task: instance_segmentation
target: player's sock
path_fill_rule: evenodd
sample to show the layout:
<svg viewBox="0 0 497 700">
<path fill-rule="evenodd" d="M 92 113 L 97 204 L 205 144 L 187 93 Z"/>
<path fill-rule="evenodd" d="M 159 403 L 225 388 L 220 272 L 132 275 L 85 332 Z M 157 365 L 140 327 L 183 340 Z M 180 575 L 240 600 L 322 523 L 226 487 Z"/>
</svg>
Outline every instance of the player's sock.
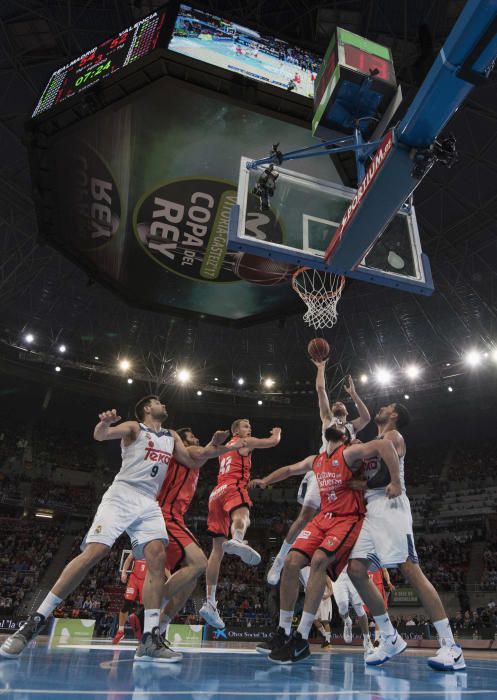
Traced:
<svg viewBox="0 0 497 700">
<path fill-rule="evenodd" d="M 277 558 L 282 559 L 284 559 L 290 550 L 293 544 L 289 544 L 286 540 L 284 540 L 277 555 Z"/>
<path fill-rule="evenodd" d="M 119 625 L 118 627 L 118 631 L 120 632 L 124 632 L 124 625 Z"/>
<path fill-rule="evenodd" d="M 213 605 L 213 606 L 217 606 L 216 599 L 216 593 L 217 585 L 207 585 L 207 601 Z"/>
<path fill-rule="evenodd" d="M 244 539 L 245 531 L 242 529 L 237 529 L 233 528 L 232 533 L 233 539 L 239 542 L 243 543 Z"/>
<path fill-rule="evenodd" d="M 143 634 L 145 634 L 152 631 L 152 629 L 159 626 L 159 622 L 160 610 L 158 609 L 145 609 L 144 614 L 144 623 Z"/>
<path fill-rule="evenodd" d="M 375 621 L 379 628 L 380 632 L 383 636 L 390 636 L 395 635 L 396 632 L 390 620 L 388 613 L 377 616 L 373 616 Z"/>
<path fill-rule="evenodd" d="M 324 636 L 327 643 L 330 643 L 331 641 L 331 632 L 325 630 Z"/>
<path fill-rule="evenodd" d="M 366 642 L 367 641 L 370 639 L 369 634 L 370 633 L 363 633 L 363 638 Z"/>
<path fill-rule="evenodd" d="M 279 626 L 284 629 L 286 636 L 290 635 L 291 631 L 291 627 L 293 618 L 293 611 L 286 611 L 280 609 Z"/>
<path fill-rule="evenodd" d="M 446 640 L 448 644 L 452 645 L 456 643 L 455 642 L 448 618 L 443 619 L 432 623 L 434 624 L 440 643 L 442 640 Z"/>
<path fill-rule="evenodd" d="M 37 613 L 43 615 L 46 619 L 50 615 L 57 606 L 61 603 L 63 599 L 62 599 L 50 592 L 49 592 L 37 610 Z"/>
<path fill-rule="evenodd" d="M 301 619 L 297 631 L 301 634 L 302 638 L 307 640 L 309 636 L 310 631 L 315 618 L 315 614 L 309 613 L 303 611 Z"/>
<path fill-rule="evenodd" d="M 171 619 L 168 615 L 164 615 L 159 625 L 161 635 L 164 635 L 166 631 L 167 627 L 171 620 Z"/>
</svg>

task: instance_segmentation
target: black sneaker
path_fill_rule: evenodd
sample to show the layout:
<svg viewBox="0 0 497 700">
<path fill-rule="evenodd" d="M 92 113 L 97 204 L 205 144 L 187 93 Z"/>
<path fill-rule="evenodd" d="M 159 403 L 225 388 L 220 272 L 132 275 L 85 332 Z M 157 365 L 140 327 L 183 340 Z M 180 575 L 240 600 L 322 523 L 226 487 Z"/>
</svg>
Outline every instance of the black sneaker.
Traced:
<svg viewBox="0 0 497 700">
<path fill-rule="evenodd" d="M 282 647 L 291 637 L 286 635 L 284 629 L 279 626 L 277 632 L 272 635 L 268 640 L 264 642 L 258 643 L 256 647 L 256 651 L 261 654 L 268 655 L 273 651 Z"/>
<path fill-rule="evenodd" d="M 289 664 L 297 662 L 307 658 L 310 654 L 310 649 L 308 640 L 303 639 L 300 633 L 296 631 L 292 635 L 284 645 L 269 654 L 269 658 L 272 662 L 282 664 Z"/>
<path fill-rule="evenodd" d="M 12 659 L 17 658 L 22 652 L 30 641 L 38 635 L 46 622 L 46 617 L 36 612 L 34 615 L 30 615 L 26 621 L 17 632 L 7 638 L 0 648 L 0 656 Z"/>
</svg>

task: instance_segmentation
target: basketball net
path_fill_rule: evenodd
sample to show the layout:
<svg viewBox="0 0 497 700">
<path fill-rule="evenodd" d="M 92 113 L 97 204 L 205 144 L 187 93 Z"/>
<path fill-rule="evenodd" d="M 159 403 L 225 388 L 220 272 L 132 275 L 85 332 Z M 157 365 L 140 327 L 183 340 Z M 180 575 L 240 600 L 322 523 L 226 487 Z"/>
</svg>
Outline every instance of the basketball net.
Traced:
<svg viewBox="0 0 497 700">
<path fill-rule="evenodd" d="M 293 273 L 292 287 L 306 305 L 307 311 L 303 317 L 304 322 L 315 329 L 332 328 L 338 320 L 337 307 L 338 301 L 340 300 L 345 283 L 345 277 L 331 272 L 324 272 L 306 267 L 301 267 Z"/>
</svg>

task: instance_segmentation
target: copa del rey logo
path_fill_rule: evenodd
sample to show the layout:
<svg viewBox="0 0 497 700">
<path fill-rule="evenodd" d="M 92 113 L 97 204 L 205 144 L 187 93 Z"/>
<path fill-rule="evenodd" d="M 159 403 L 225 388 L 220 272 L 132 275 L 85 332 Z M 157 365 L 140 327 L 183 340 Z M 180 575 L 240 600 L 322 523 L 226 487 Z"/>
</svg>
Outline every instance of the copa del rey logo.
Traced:
<svg viewBox="0 0 497 700">
<path fill-rule="evenodd" d="M 155 447 L 154 442 L 150 440 L 147 447 L 145 451 L 145 460 L 162 463 L 167 466 L 171 458 L 171 454 L 163 450 L 161 450 Z"/>
</svg>

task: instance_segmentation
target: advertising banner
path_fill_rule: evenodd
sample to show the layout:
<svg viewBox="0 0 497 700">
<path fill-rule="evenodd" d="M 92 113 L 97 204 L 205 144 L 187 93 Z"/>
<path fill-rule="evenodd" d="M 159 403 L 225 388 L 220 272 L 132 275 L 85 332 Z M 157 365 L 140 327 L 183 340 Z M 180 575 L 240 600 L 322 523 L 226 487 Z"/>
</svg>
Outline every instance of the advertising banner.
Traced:
<svg viewBox="0 0 497 700">
<path fill-rule="evenodd" d="M 413 588 L 409 587 L 398 587 L 390 594 L 389 601 L 389 606 L 419 606 L 422 605 L 416 592 Z"/>
<path fill-rule="evenodd" d="M 49 648 L 55 648 L 71 644 L 83 644 L 92 640 L 95 626 L 95 620 L 83 619 L 54 618 L 49 641 Z"/>
<path fill-rule="evenodd" d="M 267 641 L 275 631 L 275 627 L 261 627 L 257 626 L 251 627 L 236 627 L 226 626 L 222 631 L 206 625 L 204 628 L 204 639 L 211 641 L 244 642 L 256 642 Z"/>
<path fill-rule="evenodd" d="M 200 646 L 203 638 L 203 625 L 193 625 L 173 624 L 169 624 L 166 632 L 166 636 L 173 646 L 177 645 L 196 646 Z"/>
</svg>

